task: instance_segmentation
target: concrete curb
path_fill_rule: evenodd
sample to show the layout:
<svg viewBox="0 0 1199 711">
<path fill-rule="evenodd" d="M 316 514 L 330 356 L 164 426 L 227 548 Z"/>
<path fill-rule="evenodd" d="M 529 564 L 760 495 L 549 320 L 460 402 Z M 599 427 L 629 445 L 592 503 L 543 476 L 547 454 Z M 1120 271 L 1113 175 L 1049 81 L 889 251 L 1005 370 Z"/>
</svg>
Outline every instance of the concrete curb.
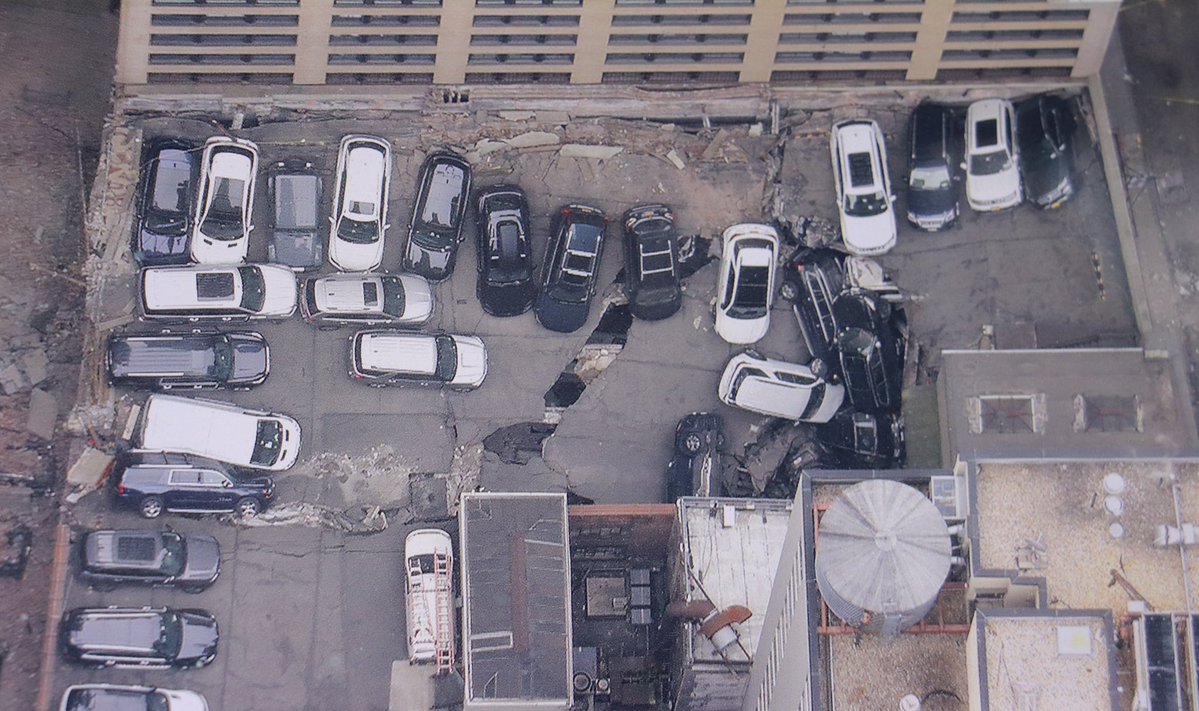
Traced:
<svg viewBox="0 0 1199 711">
<path fill-rule="evenodd" d="M 49 603 L 43 643 L 42 658 L 39 673 L 39 688 L 36 706 L 36 711 L 50 711 L 53 700 L 52 678 L 56 660 L 57 629 L 65 597 L 66 571 L 69 556 L 70 529 L 60 522 L 56 528 Z"/>
</svg>

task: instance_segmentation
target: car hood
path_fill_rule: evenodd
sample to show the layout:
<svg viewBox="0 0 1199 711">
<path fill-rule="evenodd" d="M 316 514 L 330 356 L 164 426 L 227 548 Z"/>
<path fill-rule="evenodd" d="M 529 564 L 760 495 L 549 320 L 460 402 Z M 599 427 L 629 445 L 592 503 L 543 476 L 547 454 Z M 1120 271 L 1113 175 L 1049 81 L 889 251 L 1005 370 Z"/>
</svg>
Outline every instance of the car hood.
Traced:
<svg viewBox="0 0 1199 711">
<path fill-rule="evenodd" d="M 1068 163 L 1063 159 L 1044 158 L 1036 161 L 1030 161 L 1023 164 L 1023 176 L 1026 194 L 1033 200 L 1040 196 L 1053 192 L 1063 180 L 1069 176 Z"/>
<path fill-rule="evenodd" d="M 448 277 L 452 269 L 455 252 L 453 247 L 443 250 L 431 250 L 423 247 L 410 239 L 404 259 L 405 267 L 432 281 L 440 281 Z"/>
<path fill-rule="evenodd" d="M 1012 194 L 1019 189 L 1019 179 L 1018 172 L 1014 166 L 1009 169 L 993 175 L 967 175 L 967 192 L 976 201 L 989 201 L 998 200 Z"/>
<path fill-rule="evenodd" d="M 204 697 L 198 693 L 186 690 L 161 689 L 156 690 L 166 696 L 169 700 L 169 707 L 170 711 L 208 711 L 208 705 Z"/>
<path fill-rule="evenodd" d="M 456 336 L 455 340 L 457 348 L 458 363 L 455 375 L 451 385 L 477 387 L 482 384 L 487 372 L 487 355 L 483 341 L 476 337 Z"/>
<path fill-rule="evenodd" d="M 423 322 L 431 317 L 434 304 L 434 298 L 432 288 L 426 279 L 410 275 L 399 275 L 404 292 L 404 320 Z"/>
<path fill-rule="evenodd" d="M 723 310 L 717 309 L 715 321 L 715 330 L 727 343 L 741 345 L 754 343 L 764 337 L 769 329 L 770 318 L 768 310 L 765 316 L 754 319 L 739 319 L 730 317 Z"/>
<path fill-rule="evenodd" d="M 378 267 L 381 262 L 384 246 L 384 240 L 380 239 L 370 243 L 353 243 L 333 237 L 330 241 L 329 254 L 330 262 L 341 271 L 369 271 Z"/>
<path fill-rule="evenodd" d="M 219 637 L 218 625 L 214 619 L 206 615 L 193 612 L 181 612 L 180 616 L 182 624 L 182 636 L 178 657 L 180 661 L 203 660 L 215 654 Z"/>
<path fill-rule="evenodd" d="M 158 232 L 143 228 L 139 232 L 136 253 L 139 262 L 145 265 L 186 264 L 190 259 L 188 235 L 186 229 L 186 221 L 181 221 L 180 230 L 172 233 Z"/>
<path fill-rule="evenodd" d="M 863 254 L 880 254 L 894 247 L 897 237 L 897 231 L 893 209 L 888 209 L 881 214 L 869 216 L 855 216 L 843 215 L 842 220 L 842 237 L 846 246 L 851 252 Z"/>
<path fill-rule="evenodd" d="M 580 303 L 564 303 L 551 298 L 544 294 L 539 294 L 536 300 L 535 308 L 537 321 L 544 327 L 550 330 L 565 333 L 569 333 L 577 330 L 585 324 L 589 313 L 590 300 Z"/>
<path fill-rule="evenodd" d="M 257 381 L 266 377 L 269 369 L 269 351 L 266 341 L 261 339 L 232 336 L 231 339 L 233 347 L 233 363 L 231 380 L 235 382 Z"/>
<path fill-rule="evenodd" d="M 630 301 L 630 311 L 635 317 L 645 320 L 659 320 L 667 318 L 677 312 L 681 305 L 681 290 L 676 286 L 666 288 L 652 289 L 644 289 L 635 293 Z"/>
<path fill-rule="evenodd" d="M 324 245 L 316 230 L 275 230 L 268 246 L 269 261 L 298 269 L 317 269 L 322 265 L 324 257 Z"/>
<path fill-rule="evenodd" d="M 210 535 L 187 535 L 185 539 L 187 548 L 186 563 L 180 579 L 186 582 L 207 582 L 215 579 L 219 573 L 220 565 L 220 553 L 218 541 Z"/>
<path fill-rule="evenodd" d="M 297 284 L 295 274 L 287 268 L 263 264 L 260 268 L 265 288 L 265 298 L 263 308 L 259 315 L 269 317 L 286 317 L 294 313 L 297 305 Z"/>
<path fill-rule="evenodd" d="M 957 195 L 953 189 L 945 190 L 908 190 L 908 211 L 915 215 L 941 215 L 951 212 L 957 204 Z"/>
<path fill-rule="evenodd" d="M 484 310 L 492 316 L 503 317 L 519 315 L 527 311 L 532 305 L 536 291 L 535 283 L 531 280 L 513 284 L 495 285 L 487 284 L 485 280 L 480 279 L 478 284 L 477 295 Z"/>
</svg>

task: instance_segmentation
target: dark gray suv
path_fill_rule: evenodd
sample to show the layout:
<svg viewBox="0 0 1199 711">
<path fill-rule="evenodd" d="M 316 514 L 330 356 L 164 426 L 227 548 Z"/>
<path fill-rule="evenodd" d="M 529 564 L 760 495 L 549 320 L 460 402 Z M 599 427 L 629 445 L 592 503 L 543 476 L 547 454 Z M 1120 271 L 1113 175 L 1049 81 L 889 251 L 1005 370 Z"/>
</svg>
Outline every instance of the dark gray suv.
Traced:
<svg viewBox="0 0 1199 711">
<path fill-rule="evenodd" d="M 97 530 L 84 533 L 79 544 L 80 577 L 98 591 L 111 590 L 122 584 L 168 585 L 175 586 L 188 593 L 200 593 L 217 580 L 220 569 L 220 550 L 218 541 L 211 536 L 199 534 L 180 534 L 170 531 L 123 530 Z"/>
<path fill-rule="evenodd" d="M 59 630 L 59 642 L 62 655 L 70 662 L 100 667 L 147 669 L 198 668 L 209 664 L 216 656 L 219 634 L 216 621 L 209 613 L 199 610 L 176 610 L 168 608 L 137 607 L 133 608 L 109 607 L 105 608 L 75 608 L 64 614 Z"/>
<path fill-rule="evenodd" d="M 269 348 L 263 336 L 254 332 L 237 332 L 223 333 L 196 329 L 177 333 L 170 330 L 151 335 L 113 335 L 109 340 L 106 356 L 107 370 L 111 384 L 166 390 L 178 388 L 199 389 L 247 389 L 263 382 L 269 373 Z"/>
</svg>

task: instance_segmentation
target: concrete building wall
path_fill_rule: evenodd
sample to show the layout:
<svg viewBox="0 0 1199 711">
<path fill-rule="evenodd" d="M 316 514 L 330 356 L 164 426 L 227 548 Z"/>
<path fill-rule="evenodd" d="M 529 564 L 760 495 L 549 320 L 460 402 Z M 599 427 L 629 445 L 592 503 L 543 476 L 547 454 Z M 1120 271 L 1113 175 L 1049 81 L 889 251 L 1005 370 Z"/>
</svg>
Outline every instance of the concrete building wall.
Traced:
<svg viewBox="0 0 1199 711">
<path fill-rule="evenodd" d="M 1085 77 L 1097 72 L 1120 6 L 1117 0 L 1053 0 L 982 2 L 975 0 L 889 0 L 867 3 L 856 0 L 218 0 L 123 0 L 116 81 L 128 88 L 151 84 L 198 86 L 210 94 L 215 83 L 277 86 L 536 83 L 613 84 L 668 82 L 738 83 L 885 82 L 1020 77 Z"/>
</svg>

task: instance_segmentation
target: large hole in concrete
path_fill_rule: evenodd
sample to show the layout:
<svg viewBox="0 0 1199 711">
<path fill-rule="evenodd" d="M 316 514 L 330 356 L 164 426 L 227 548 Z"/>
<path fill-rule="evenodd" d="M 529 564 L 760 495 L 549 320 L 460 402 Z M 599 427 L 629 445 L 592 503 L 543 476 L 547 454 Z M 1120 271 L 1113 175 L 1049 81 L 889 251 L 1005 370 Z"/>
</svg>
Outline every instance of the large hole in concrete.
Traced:
<svg viewBox="0 0 1199 711">
<path fill-rule="evenodd" d="M 533 458 L 541 455 L 543 441 L 556 430 L 556 425 L 536 422 L 532 423 L 520 423 L 500 428 L 488 435 L 483 441 L 484 450 L 495 454 L 505 463 L 525 465 Z"/>
<path fill-rule="evenodd" d="M 545 394 L 544 399 L 547 415 L 547 422 L 554 422 L 561 416 L 561 412 L 578 401 L 589 383 L 599 376 L 615 359 L 626 343 L 633 318 L 627 304 L 623 302 L 611 302 L 605 309 L 600 319 L 577 356 L 568 363 L 555 382 Z"/>
</svg>

